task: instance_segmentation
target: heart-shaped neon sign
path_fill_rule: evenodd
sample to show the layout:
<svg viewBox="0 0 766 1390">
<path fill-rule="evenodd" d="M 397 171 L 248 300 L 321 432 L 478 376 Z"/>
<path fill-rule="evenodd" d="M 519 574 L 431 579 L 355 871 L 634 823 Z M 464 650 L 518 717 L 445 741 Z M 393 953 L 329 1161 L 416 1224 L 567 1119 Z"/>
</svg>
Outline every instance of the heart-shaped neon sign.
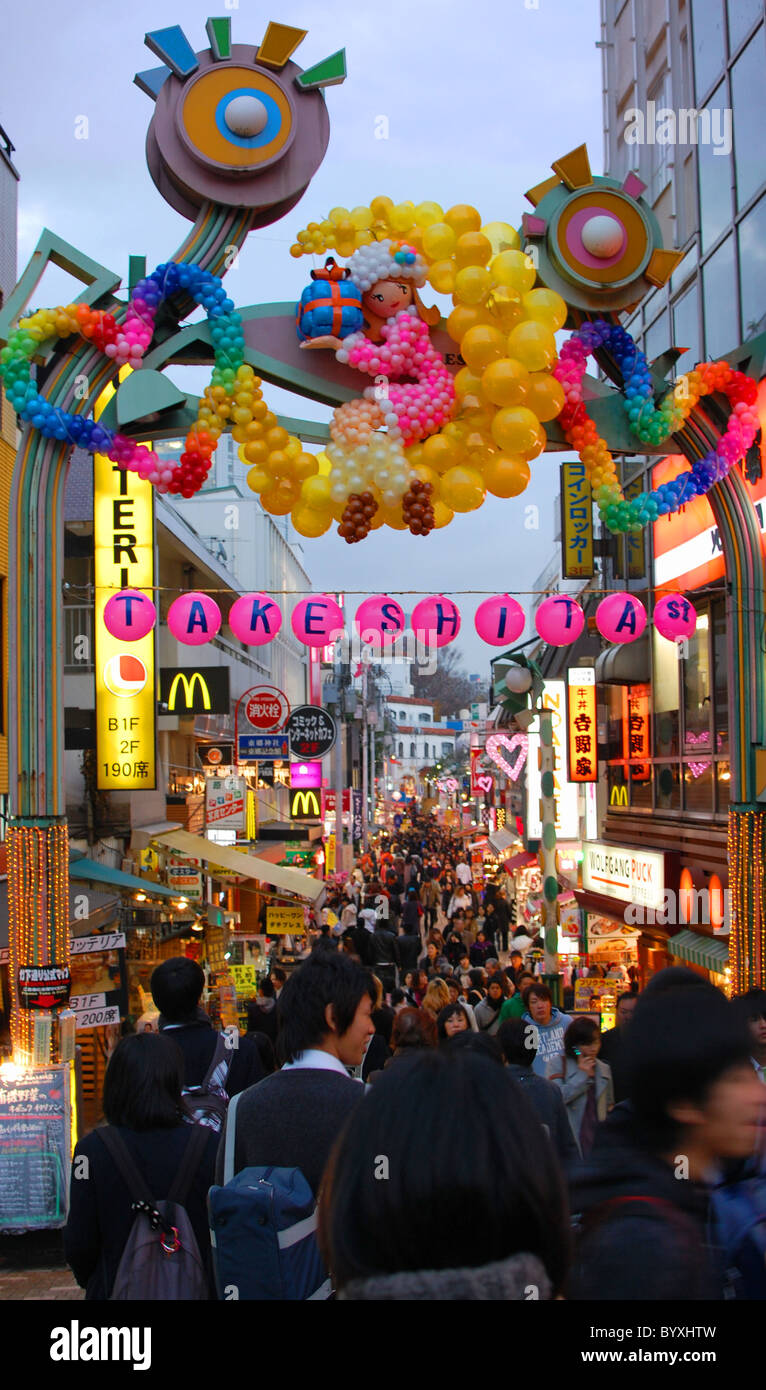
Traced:
<svg viewBox="0 0 766 1390">
<path fill-rule="evenodd" d="M 476 783 L 480 790 L 487 794 L 492 791 L 494 783 L 494 777 L 490 774 L 481 774 L 476 777 Z"/>
<path fill-rule="evenodd" d="M 488 755 L 503 772 L 513 781 L 517 780 L 526 761 L 528 754 L 528 736 L 522 732 L 510 736 L 503 734 L 494 735 L 487 739 L 486 746 L 486 751 Z M 503 755 L 500 749 L 505 749 L 510 753 L 518 750 L 514 763 L 509 763 Z"/>
</svg>

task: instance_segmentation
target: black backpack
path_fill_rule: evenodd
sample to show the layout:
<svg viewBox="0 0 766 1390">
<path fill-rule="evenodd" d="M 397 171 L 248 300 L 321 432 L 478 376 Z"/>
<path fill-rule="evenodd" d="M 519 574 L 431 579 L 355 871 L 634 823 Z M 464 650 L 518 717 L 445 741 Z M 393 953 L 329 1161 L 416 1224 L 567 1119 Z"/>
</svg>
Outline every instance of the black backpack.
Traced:
<svg viewBox="0 0 766 1390">
<path fill-rule="evenodd" d="M 211 1130 L 203 1126 L 195 1127 L 167 1198 L 155 1202 L 145 1180 L 123 1140 L 112 1127 L 106 1126 L 95 1131 L 107 1149 L 130 1192 L 135 1219 L 118 1267 L 110 1297 L 111 1301 L 191 1301 L 209 1300 L 211 1295 L 208 1281 L 196 1238 L 184 1204 L 208 1142 Z"/>
</svg>

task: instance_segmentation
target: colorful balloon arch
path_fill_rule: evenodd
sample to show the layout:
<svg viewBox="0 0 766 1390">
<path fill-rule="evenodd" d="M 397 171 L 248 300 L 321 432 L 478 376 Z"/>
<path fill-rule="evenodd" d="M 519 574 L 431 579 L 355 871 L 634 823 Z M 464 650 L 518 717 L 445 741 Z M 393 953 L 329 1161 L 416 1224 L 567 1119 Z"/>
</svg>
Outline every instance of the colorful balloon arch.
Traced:
<svg viewBox="0 0 766 1390">
<path fill-rule="evenodd" d="M 135 287 L 122 323 L 111 313 L 75 304 L 37 311 L 21 322 L 0 354 L 0 373 L 16 412 L 44 435 L 102 453 L 164 491 L 190 498 L 204 484 L 220 433 L 229 428 L 249 469 L 248 482 L 270 515 L 287 515 L 304 537 L 319 537 L 337 520 L 339 534 L 351 544 L 383 525 L 422 536 L 481 506 L 487 494 L 507 499 L 522 494 L 530 479 L 530 464 L 546 447 L 545 423 L 557 419 L 584 464 L 604 522 L 613 533 L 640 529 L 708 490 L 744 457 L 757 433 L 756 382 L 723 362 L 703 363 L 679 379 L 656 407 L 649 365 L 627 330 L 600 318 L 584 323 L 557 352 L 555 334 L 567 320 L 568 306 L 556 290 L 536 286 L 536 267 L 509 223 L 483 224 L 476 208 L 460 204 L 444 212 L 437 203 L 398 204 L 379 196 L 367 207 L 333 209 L 328 219 L 299 232 L 293 256 L 334 250 L 350 259 L 350 267 L 320 270 L 297 306 L 297 328 L 304 348 L 333 347 L 339 361 L 376 380 L 360 397 L 335 409 L 328 450 L 317 458 L 283 427 L 264 401 L 260 380 L 246 360 L 241 318 L 218 277 L 194 264 L 164 263 Z M 31 376 L 31 360 L 47 343 L 79 333 L 118 365 L 138 369 L 153 339 L 156 315 L 164 300 L 183 291 L 206 310 L 216 362 L 177 466 L 161 462 L 152 450 L 83 416 L 54 407 L 38 392 Z M 727 428 L 715 446 L 672 482 L 626 501 L 609 447 L 588 414 L 581 388 L 588 356 L 600 349 L 611 351 L 621 372 L 627 422 L 636 441 L 657 447 L 679 430 L 703 395 L 721 391 L 732 406 Z M 425 309 L 417 291 L 426 283 L 454 300 L 446 326 L 464 364 L 454 376 L 429 338 L 438 313 Z"/>
</svg>

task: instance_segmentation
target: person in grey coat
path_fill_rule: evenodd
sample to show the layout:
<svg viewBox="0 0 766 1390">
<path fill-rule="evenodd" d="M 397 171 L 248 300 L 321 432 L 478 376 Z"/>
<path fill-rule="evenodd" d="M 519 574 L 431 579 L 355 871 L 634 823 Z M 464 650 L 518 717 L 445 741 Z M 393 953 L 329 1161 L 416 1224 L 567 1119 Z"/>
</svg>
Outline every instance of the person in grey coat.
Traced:
<svg viewBox="0 0 766 1390">
<path fill-rule="evenodd" d="M 598 1060 L 601 1036 L 598 1025 L 589 1017 L 578 1017 L 573 1020 L 566 1032 L 564 1042 L 564 1055 L 549 1063 L 549 1078 L 559 1084 L 573 1134 L 583 1158 L 592 1150 L 598 1124 L 604 1120 L 614 1105 L 614 1094 L 611 1070 L 607 1064 Z"/>
</svg>

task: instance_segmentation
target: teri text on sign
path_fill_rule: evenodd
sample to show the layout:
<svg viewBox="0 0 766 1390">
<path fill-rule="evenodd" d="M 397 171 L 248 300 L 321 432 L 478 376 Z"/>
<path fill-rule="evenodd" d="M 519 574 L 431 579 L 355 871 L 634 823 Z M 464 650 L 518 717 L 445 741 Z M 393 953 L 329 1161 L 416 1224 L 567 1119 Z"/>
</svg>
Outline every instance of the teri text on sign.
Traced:
<svg viewBox="0 0 766 1390">
<path fill-rule="evenodd" d="M 152 484 L 135 473 L 117 467 L 106 455 L 94 455 L 94 494 L 95 680 L 97 742 L 97 785 L 100 790 L 151 789 L 156 788 L 156 747 L 155 636 L 154 629 L 138 640 L 129 642 L 111 635 L 104 622 L 104 609 L 112 594 L 124 589 L 140 590 L 151 600 L 155 575 L 154 556 L 154 509 Z M 98 404 L 106 404 L 109 396 L 104 392 Z M 77 652 L 67 655 L 67 662 L 77 658 Z"/>
</svg>

